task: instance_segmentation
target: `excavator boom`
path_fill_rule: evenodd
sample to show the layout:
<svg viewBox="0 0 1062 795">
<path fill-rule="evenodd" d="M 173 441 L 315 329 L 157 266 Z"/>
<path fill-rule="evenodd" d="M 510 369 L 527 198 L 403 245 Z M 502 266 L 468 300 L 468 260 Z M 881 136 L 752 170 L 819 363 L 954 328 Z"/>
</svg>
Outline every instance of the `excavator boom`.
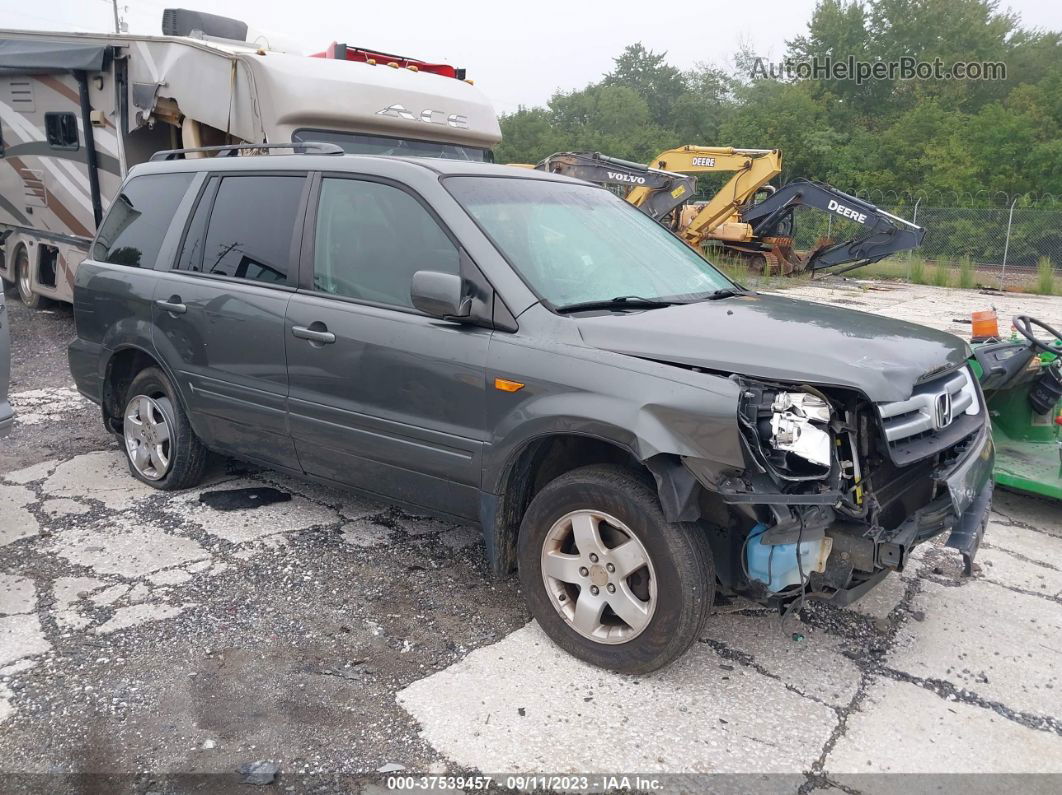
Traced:
<svg viewBox="0 0 1062 795">
<path fill-rule="evenodd" d="M 562 152 L 549 156 L 534 168 L 551 173 L 557 173 L 601 185 L 612 185 L 630 189 L 625 198 L 655 220 L 661 221 L 673 210 L 692 198 L 695 193 L 696 177 L 651 167 L 625 160 L 606 156 L 600 153 L 580 152 Z M 636 191 L 638 195 L 637 201 L 631 197 Z"/>
<path fill-rule="evenodd" d="M 685 174 L 734 172 L 729 181 L 707 202 L 703 205 L 680 233 L 687 242 L 697 247 L 720 225 L 733 217 L 739 207 L 746 204 L 772 179 L 781 173 L 782 159 L 780 150 L 756 149 L 744 149 L 687 145 L 662 152 L 650 164 L 655 167 Z M 628 196 L 628 202 L 637 203 L 641 198 L 639 189 L 635 188 Z"/>
<path fill-rule="evenodd" d="M 801 264 L 800 270 L 818 270 L 845 265 L 844 271 L 877 261 L 891 254 L 920 246 L 925 234 L 925 229 L 824 183 L 798 179 L 787 184 L 759 203 L 741 210 L 742 220 L 749 224 L 755 238 L 771 238 L 793 227 L 792 214 L 798 206 L 812 207 L 859 224 L 862 232 L 842 242 L 828 242 L 812 251 Z"/>
</svg>

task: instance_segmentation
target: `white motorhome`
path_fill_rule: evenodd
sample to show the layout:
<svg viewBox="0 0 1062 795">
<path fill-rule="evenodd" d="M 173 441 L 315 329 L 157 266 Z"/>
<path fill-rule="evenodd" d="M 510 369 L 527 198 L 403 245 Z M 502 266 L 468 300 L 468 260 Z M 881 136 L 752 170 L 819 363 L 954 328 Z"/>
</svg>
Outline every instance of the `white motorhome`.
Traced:
<svg viewBox="0 0 1062 795">
<path fill-rule="evenodd" d="M 165 10 L 162 36 L 103 35 L 0 30 L 0 275 L 7 286 L 15 284 L 23 301 L 33 307 L 43 298 L 71 302 L 73 273 L 127 170 L 161 150 L 239 143 L 331 142 L 350 152 L 489 160 L 501 133 L 492 105 L 459 68 L 334 43 L 313 57 L 294 53 L 275 38 L 256 33 L 237 20 L 180 9 Z"/>
</svg>

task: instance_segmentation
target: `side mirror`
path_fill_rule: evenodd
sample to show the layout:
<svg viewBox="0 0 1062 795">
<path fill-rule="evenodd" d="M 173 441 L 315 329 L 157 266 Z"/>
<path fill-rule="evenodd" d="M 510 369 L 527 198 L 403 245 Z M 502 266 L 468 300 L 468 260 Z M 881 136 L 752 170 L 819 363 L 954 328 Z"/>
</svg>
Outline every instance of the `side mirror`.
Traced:
<svg viewBox="0 0 1062 795">
<path fill-rule="evenodd" d="M 465 294 L 464 281 L 459 275 L 434 271 L 418 271 L 413 274 L 410 292 L 412 303 L 415 308 L 433 317 L 448 319 L 458 319 L 470 317 L 472 300 L 471 296 Z"/>
</svg>

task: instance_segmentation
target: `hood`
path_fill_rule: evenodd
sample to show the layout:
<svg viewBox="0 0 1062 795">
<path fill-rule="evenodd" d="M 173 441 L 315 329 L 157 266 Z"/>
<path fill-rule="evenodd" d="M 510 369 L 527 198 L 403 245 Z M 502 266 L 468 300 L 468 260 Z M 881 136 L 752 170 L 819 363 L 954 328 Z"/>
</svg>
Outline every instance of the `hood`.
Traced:
<svg viewBox="0 0 1062 795">
<path fill-rule="evenodd" d="M 768 295 L 754 294 L 652 310 L 577 319 L 583 341 L 592 347 L 638 357 L 778 381 L 841 386 L 860 390 L 875 403 L 908 399 L 916 382 L 931 373 L 961 365 L 970 353 L 966 343 L 954 335 L 907 322 L 842 308 Z"/>
</svg>

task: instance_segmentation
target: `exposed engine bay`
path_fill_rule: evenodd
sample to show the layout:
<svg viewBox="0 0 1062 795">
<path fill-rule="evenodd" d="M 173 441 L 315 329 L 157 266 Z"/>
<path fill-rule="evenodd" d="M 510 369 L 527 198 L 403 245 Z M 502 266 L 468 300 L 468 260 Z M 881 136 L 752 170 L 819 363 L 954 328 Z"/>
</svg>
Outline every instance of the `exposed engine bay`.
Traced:
<svg viewBox="0 0 1062 795">
<path fill-rule="evenodd" d="M 733 376 L 742 389 L 737 418 L 750 465 L 745 472 L 713 484 L 731 514 L 743 516 L 740 551 L 730 573 L 735 591 L 782 605 L 810 595 L 847 603 L 860 597 L 891 570 L 902 570 L 913 545 L 946 531 L 953 531 L 949 543 L 973 561 L 992 487 L 983 466 L 968 472 L 974 445 L 988 445 L 982 397 L 966 367 L 926 379 L 907 401 L 876 405 L 854 390 L 768 382 Z"/>
</svg>

